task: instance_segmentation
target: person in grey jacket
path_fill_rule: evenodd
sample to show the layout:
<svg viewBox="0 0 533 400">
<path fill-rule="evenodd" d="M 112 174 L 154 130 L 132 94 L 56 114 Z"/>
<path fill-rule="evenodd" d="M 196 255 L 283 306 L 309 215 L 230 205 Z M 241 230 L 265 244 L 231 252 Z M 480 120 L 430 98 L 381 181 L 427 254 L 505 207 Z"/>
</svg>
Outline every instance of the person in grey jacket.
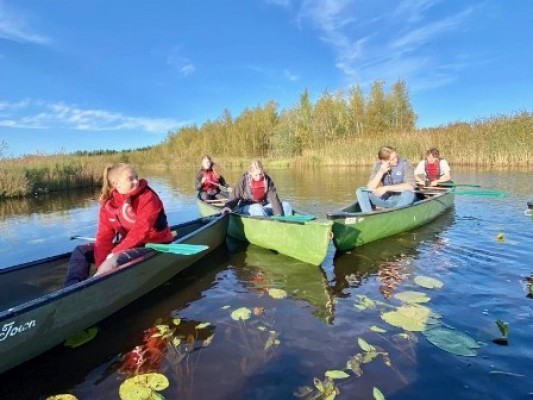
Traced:
<svg viewBox="0 0 533 400">
<path fill-rule="evenodd" d="M 396 152 L 395 148 L 388 146 L 383 146 L 378 153 L 379 160 L 374 166 L 366 187 L 356 189 L 356 195 L 362 212 L 371 212 L 374 206 L 385 208 L 399 207 L 411 204 L 415 201 L 416 197 L 414 190 L 416 185 L 413 167 L 408 160 L 399 157 Z"/>
<path fill-rule="evenodd" d="M 250 163 L 247 171 L 241 177 L 232 190 L 230 199 L 225 205 L 224 211 L 228 211 L 238 207 L 237 212 L 241 214 L 256 216 L 289 215 L 293 214 L 292 206 L 287 201 L 280 201 L 274 183 L 270 177 L 265 174 L 261 161 L 255 160 Z"/>
</svg>

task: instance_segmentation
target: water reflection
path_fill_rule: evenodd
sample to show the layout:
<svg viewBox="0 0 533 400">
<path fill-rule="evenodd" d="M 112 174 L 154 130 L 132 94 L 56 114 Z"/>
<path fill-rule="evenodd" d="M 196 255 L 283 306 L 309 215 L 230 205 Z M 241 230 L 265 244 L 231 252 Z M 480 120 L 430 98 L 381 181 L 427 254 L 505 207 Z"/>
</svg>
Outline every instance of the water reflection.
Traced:
<svg viewBox="0 0 533 400">
<path fill-rule="evenodd" d="M 334 314 L 332 298 L 325 273 L 320 266 L 314 266 L 253 245 L 248 245 L 232 259 L 232 264 L 236 267 L 235 271 L 240 280 L 248 287 L 268 295 L 268 288 L 280 288 L 287 292 L 290 299 L 304 301 L 313 308 L 312 313 L 320 320 L 327 323 L 332 323 Z"/>
<path fill-rule="evenodd" d="M 412 263 L 418 259 L 421 252 L 437 252 L 444 246 L 445 242 L 443 235 L 454 224 L 454 212 L 453 208 L 431 223 L 411 231 L 400 234 L 384 240 L 380 240 L 355 249 L 348 253 L 343 253 L 336 256 L 334 262 L 334 277 L 332 285 L 333 296 L 345 298 L 350 296 L 350 289 L 356 288 L 363 284 L 365 280 L 372 276 L 377 275 L 380 291 L 384 298 L 390 298 L 395 289 L 401 284 L 403 277 L 412 273 Z"/>
</svg>

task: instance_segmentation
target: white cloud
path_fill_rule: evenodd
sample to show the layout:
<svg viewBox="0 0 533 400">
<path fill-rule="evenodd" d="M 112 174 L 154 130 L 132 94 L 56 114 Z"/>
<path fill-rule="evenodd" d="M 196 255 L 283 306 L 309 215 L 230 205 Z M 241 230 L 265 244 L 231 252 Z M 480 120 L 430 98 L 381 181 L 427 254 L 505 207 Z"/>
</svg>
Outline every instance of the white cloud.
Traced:
<svg viewBox="0 0 533 400">
<path fill-rule="evenodd" d="M 141 116 L 129 116 L 119 113 L 95 109 L 83 109 L 63 103 L 45 103 L 41 101 L 32 101 L 27 100 L 11 103 L 4 101 L 0 101 L 0 126 L 15 128 L 52 129 L 58 129 L 65 128 L 81 130 L 109 131 L 114 130 L 139 130 L 151 133 L 158 133 L 167 132 L 189 123 L 188 121 L 180 121 L 169 118 L 152 118 Z"/>
<path fill-rule="evenodd" d="M 464 62 L 457 63 L 457 54 L 436 54 L 432 49 L 432 44 L 465 28 L 467 20 L 475 10 L 471 8 L 445 14 L 433 12 L 433 7 L 443 0 L 403 0 L 393 7 L 389 4 L 369 1 L 339 0 L 326 0 L 319 2 L 311 0 L 303 0 L 297 19 L 302 26 L 304 22 L 310 22 L 317 30 L 321 40 L 331 46 L 336 56 L 335 65 L 345 76 L 349 84 L 366 85 L 376 80 L 383 80 L 389 83 L 401 78 L 409 82 L 410 87 L 425 88 L 448 84 L 454 80 L 459 70 L 450 66 L 466 68 L 472 65 Z"/>
<path fill-rule="evenodd" d="M 177 69 L 179 73 L 182 77 L 188 76 L 196 71 L 196 69 L 194 65 L 187 57 L 183 56 L 181 50 L 177 47 L 172 48 L 167 56 L 167 64 Z"/>
<path fill-rule="evenodd" d="M 3 4 L 0 1 L 0 38 L 17 42 L 24 43 L 47 44 L 51 42 L 50 38 L 34 32 L 31 27 L 29 27 L 23 15 L 12 12 L 6 10 Z"/>
<path fill-rule="evenodd" d="M 283 72 L 284 77 L 289 80 L 292 81 L 297 81 L 299 78 L 299 76 L 286 69 Z"/>
</svg>

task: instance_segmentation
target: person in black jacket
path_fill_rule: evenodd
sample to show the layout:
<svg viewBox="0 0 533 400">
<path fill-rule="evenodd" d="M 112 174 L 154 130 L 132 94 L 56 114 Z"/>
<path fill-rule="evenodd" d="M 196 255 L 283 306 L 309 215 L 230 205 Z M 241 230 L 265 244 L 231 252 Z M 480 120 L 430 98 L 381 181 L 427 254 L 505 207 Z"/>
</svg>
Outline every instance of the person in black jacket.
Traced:
<svg viewBox="0 0 533 400">
<path fill-rule="evenodd" d="M 225 199 L 226 197 L 220 194 L 221 189 L 228 193 L 228 186 L 217 165 L 215 164 L 210 156 L 204 155 L 201 160 L 201 169 L 197 172 L 195 180 L 195 187 L 198 192 L 198 197 L 203 200 Z"/>
</svg>

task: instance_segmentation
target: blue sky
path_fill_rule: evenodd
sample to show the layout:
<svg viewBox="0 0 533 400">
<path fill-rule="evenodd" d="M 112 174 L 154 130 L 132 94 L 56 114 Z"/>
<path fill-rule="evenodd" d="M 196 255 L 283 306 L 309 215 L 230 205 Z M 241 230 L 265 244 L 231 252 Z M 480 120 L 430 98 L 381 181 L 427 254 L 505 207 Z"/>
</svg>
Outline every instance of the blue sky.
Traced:
<svg viewBox="0 0 533 400">
<path fill-rule="evenodd" d="M 236 117 L 246 107 L 254 107 L 275 99 L 281 109 L 294 106 L 306 87 L 315 101 L 326 89 L 331 92 L 358 84 L 366 90 L 371 82 L 382 79 L 387 87 L 400 78 L 406 81 L 412 104 L 419 117 L 418 126 L 424 127 L 533 110 L 533 1 L 521 0 L 490 1 L 448 0 L 223 0 L 156 0 L 148 2 L 117 0 L 0 0 L 0 142 L 7 146 L 2 155 L 12 156 L 100 149 L 128 149 L 158 144 L 180 126 L 217 119 L 226 108 Z"/>
</svg>

